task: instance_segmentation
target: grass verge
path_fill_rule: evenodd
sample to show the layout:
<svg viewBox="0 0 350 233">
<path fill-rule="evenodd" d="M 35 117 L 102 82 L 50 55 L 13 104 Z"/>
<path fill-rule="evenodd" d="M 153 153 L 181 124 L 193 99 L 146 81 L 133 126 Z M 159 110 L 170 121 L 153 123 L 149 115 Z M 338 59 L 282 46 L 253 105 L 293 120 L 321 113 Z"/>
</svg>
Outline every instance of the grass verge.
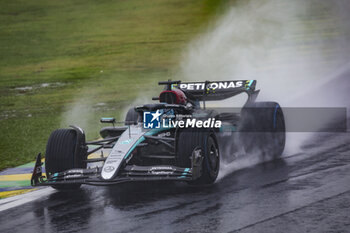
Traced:
<svg viewBox="0 0 350 233">
<path fill-rule="evenodd" d="M 123 1 L 101 0 L 50 1 L 40 0 L 29 1 L 19 0 L 3 0 L 0 4 L 0 147 L 0 170 L 32 161 L 38 151 L 44 152 L 46 141 L 51 131 L 70 123 L 77 123 L 85 127 L 89 138 L 98 137 L 98 129 L 102 126 L 98 122 L 99 117 L 109 115 L 122 118 L 122 110 L 142 93 L 150 94 L 159 88 L 155 86 L 157 81 L 166 79 L 174 73 L 184 47 L 194 36 L 198 34 L 223 6 L 226 1 L 208 0 L 203 1 L 193 0 L 154 0 L 150 1 L 134 0 Z"/>
</svg>

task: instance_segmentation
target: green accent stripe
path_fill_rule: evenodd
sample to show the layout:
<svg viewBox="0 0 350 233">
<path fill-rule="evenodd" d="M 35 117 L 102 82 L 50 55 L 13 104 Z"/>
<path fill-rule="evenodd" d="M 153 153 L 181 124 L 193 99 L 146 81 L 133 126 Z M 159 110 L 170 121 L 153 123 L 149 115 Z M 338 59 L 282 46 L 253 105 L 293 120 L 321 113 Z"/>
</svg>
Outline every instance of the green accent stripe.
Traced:
<svg viewBox="0 0 350 233">
<path fill-rule="evenodd" d="M 124 157 L 124 159 L 127 159 L 128 157 L 138 144 L 145 140 L 145 137 L 143 136 L 139 138 L 136 142 L 130 149 Z"/>
<path fill-rule="evenodd" d="M 254 80 L 250 80 L 249 84 L 249 88 L 251 86 Z"/>
<path fill-rule="evenodd" d="M 165 131 L 170 129 L 172 128 L 161 128 L 157 129 L 152 129 L 144 134 L 147 136 L 151 136 L 160 132 Z"/>
<path fill-rule="evenodd" d="M 145 137 L 143 136 L 141 137 L 140 137 L 130 149 L 126 155 L 125 154 L 124 159 L 127 159 L 128 157 L 138 144 L 144 141 L 145 139 Z M 161 128 L 157 129 L 152 129 L 144 134 L 147 136 L 151 136 L 160 132 L 165 131 L 171 129 L 169 128 Z"/>
</svg>

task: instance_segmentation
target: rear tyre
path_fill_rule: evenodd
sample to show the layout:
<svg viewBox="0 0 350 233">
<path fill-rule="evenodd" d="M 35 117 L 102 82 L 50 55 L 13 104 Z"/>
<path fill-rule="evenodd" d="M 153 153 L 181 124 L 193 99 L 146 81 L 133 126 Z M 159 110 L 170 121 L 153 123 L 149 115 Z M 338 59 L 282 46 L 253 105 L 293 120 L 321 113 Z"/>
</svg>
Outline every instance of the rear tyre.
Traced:
<svg viewBox="0 0 350 233">
<path fill-rule="evenodd" d="M 201 185 L 210 184 L 214 183 L 218 175 L 220 166 L 220 157 L 218 147 L 214 136 L 212 133 L 203 130 L 185 129 L 180 134 L 178 139 L 177 150 L 176 164 L 180 167 L 191 168 L 191 162 L 192 152 L 199 147 L 202 149 L 202 154 L 203 158 L 202 165 L 202 173 L 200 177 L 189 183 L 196 185 Z"/>
<path fill-rule="evenodd" d="M 264 157 L 272 158 L 276 158 L 281 156 L 284 150 L 286 138 L 285 129 L 285 124 L 283 112 L 279 104 L 274 102 L 255 102 L 244 107 L 241 113 L 240 136 L 240 140 L 247 154 L 255 153 Z"/>
<path fill-rule="evenodd" d="M 75 168 L 86 168 L 86 162 L 83 161 L 87 159 L 87 152 L 85 144 L 85 135 L 73 129 L 59 129 L 52 132 L 47 143 L 46 150 L 45 164 L 46 172 L 48 177 L 52 176 L 55 173 Z M 75 189 L 79 188 L 82 184 L 60 184 L 56 185 L 52 185 L 53 188 L 61 190 L 71 189 Z"/>
<path fill-rule="evenodd" d="M 139 116 L 138 112 L 136 112 L 134 108 L 130 108 L 127 113 L 125 119 L 125 125 L 132 125 L 134 121 L 135 122 L 138 122 Z"/>
</svg>

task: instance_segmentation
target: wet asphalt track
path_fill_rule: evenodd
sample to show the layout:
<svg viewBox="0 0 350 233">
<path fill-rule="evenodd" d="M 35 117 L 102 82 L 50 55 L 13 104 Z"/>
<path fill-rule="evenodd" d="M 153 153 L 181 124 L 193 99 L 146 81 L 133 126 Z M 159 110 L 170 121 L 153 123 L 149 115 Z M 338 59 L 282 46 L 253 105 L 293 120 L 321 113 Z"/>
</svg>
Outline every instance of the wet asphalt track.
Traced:
<svg viewBox="0 0 350 233">
<path fill-rule="evenodd" d="M 193 187 L 177 183 L 145 183 L 122 185 L 111 187 L 101 187 L 85 186 L 79 191 L 72 193 L 62 193 L 56 192 L 32 202 L 7 210 L 0 212 L 0 232 L 147 232 L 309 232 L 350 232 L 350 226 L 350 139 L 349 133 L 337 133 L 316 136 L 303 149 L 303 153 L 291 155 L 279 160 L 236 171 L 225 177 L 213 186 L 209 187 Z"/>
</svg>

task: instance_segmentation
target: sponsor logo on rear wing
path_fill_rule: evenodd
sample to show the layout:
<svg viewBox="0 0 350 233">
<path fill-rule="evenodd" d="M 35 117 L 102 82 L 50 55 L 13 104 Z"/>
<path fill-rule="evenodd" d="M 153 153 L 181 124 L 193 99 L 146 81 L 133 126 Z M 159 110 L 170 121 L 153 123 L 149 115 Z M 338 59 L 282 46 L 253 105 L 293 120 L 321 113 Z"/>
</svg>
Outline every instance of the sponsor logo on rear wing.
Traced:
<svg viewBox="0 0 350 233">
<path fill-rule="evenodd" d="M 239 88 L 252 89 L 254 89 L 256 81 L 254 80 L 237 80 L 235 81 L 215 81 L 207 82 L 207 86 L 206 87 L 206 82 L 183 82 L 179 84 L 174 84 L 173 87 L 177 87 L 184 90 L 189 91 L 194 91 L 215 90 L 227 90 Z"/>
</svg>

